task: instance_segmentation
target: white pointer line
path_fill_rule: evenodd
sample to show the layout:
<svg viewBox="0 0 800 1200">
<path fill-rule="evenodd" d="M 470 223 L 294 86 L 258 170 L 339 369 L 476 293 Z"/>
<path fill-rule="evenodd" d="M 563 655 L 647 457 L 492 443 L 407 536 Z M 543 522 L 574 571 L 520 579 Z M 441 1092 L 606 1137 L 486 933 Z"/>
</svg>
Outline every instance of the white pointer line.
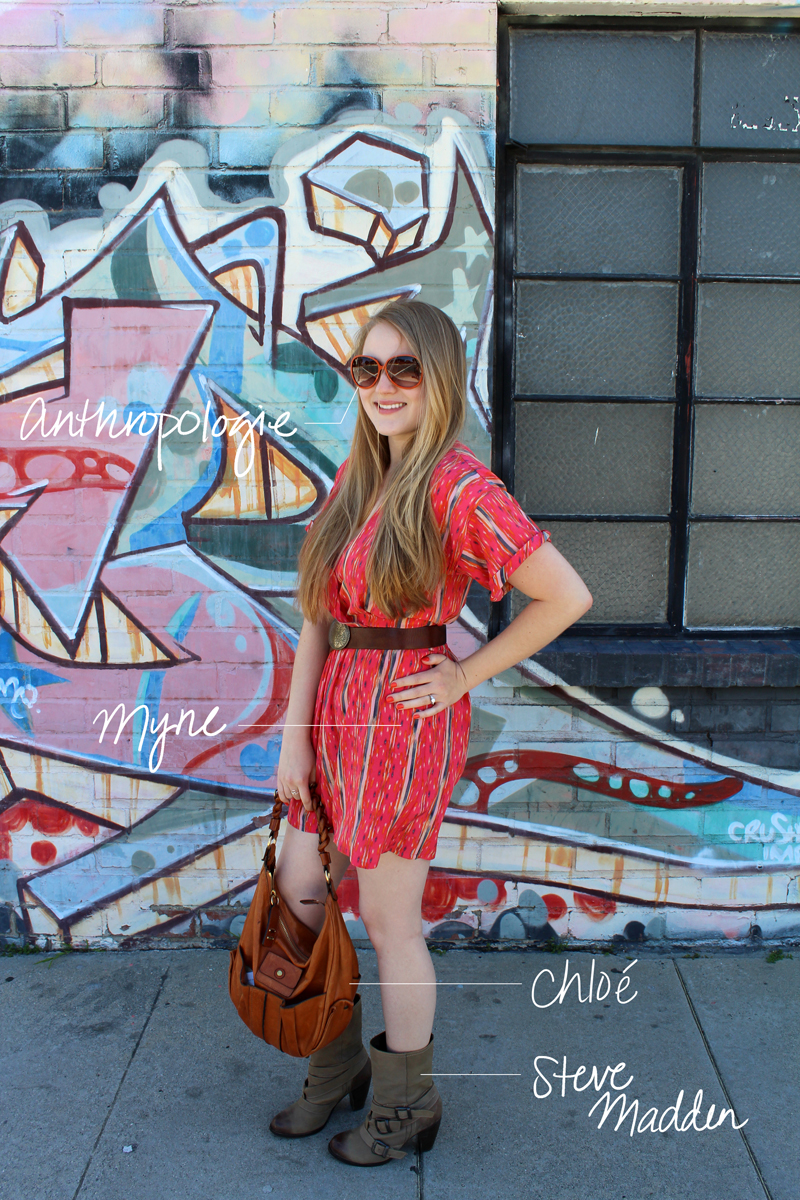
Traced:
<svg viewBox="0 0 800 1200">
<path fill-rule="evenodd" d="M 355 398 L 358 391 L 354 390 L 353 394 L 343 415 L 339 421 L 306 421 L 305 425 L 341 425 L 343 422 Z"/>
<path fill-rule="evenodd" d="M 437 981 L 432 982 L 428 981 L 415 982 L 411 981 L 385 982 L 387 983 L 358 981 L 358 983 L 351 983 L 351 986 L 361 987 L 366 986 L 455 986 L 464 987 L 487 986 L 495 987 L 500 986 L 523 986 L 522 982 L 469 982 L 461 983 Z"/>
<path fill-rule="evenodd" d="M 444 1073 L 441 1072 L 433 1073 L 424 1072 L 419 1075 L 429 1077 L 466 1077 L 477 1076 L 484 1077 L 491 1076 L 495 1077 L 500 1076 L 504 1077 L 515 1076 L 521 1076 L 522 1072 L 514 1073 L 482 1073 L 476 1072 Z"/>
</svg>

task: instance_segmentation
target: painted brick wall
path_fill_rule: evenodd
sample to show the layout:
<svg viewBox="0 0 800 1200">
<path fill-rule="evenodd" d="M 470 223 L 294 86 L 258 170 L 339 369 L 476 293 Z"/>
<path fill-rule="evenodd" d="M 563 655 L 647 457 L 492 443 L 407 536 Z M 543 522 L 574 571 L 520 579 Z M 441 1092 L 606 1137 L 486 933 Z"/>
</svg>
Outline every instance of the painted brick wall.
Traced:
<svg viewBox="0 0 800 1200">
<path fill-rule="evenodd" d="M 230 940 L 241 925 L 259 862 L 299 616 L 291 604 L 296 556 L 305 525 L 326 494 L 353 431 L 343 364 L 356 326 L 389 295 L 418 295 L 445 308 L 463 330 L 472 371 L 466 440 L 488 463 L 491 447 L 490 356 L 497 8 L 484 0 L 377 3 L 80 3 L 3 5 L 0 63 L 0 936 L 123 945 L 136 941 Z M 589 651 L 590 679 L 570 674 L 560 649 L 475 691 L 470 761 L 443 829 L 423 908 L 430 934 L 438 939 L 587 940 L 779 936 L 791 931 L 794 915 L 775 901 L 796 903 L 797 820 L 789 786 L 798 710 L 793 685 L 730 693 L 731 678 L 671 680 L 640 658 L 617 687 Z M 486 636 L 487 595 L 475 588 L 450 643 L 465 655 Z M 363 935 L 354 879 L 340 893 L 355 936 Z M 102 403 L 115 431 L 81 419 Z"/>
<path fill-rule="evenodd" d="M 5 7 L 0 62 L 0 127 L 5 132 L 2 201 L 34 195 L 56 222 L 97 211 L 96 190 L 111 178 L 131 183 L 142 164 L 163 141 L 179 136 L 199 142 L 208 151 L 211 184 L 225 197 L 238 200 L 269 194 L 266 172 L 276 149 L 290 138 L 330 121 L 338 111 L 356 108 L 386 113 L 404 126 L 419 126 L 434 109 L 455 108 L 482 130 L 489 155 L 493 145 L 495 70 L 495 7 L 484 0 L 431 0 L 426 4 L 373 4 L 361 8 L 333 0 L 324 4 L 196 3 L 183 5 L 70 3 L 58 9 L 37 2 Z"/>
</svg>

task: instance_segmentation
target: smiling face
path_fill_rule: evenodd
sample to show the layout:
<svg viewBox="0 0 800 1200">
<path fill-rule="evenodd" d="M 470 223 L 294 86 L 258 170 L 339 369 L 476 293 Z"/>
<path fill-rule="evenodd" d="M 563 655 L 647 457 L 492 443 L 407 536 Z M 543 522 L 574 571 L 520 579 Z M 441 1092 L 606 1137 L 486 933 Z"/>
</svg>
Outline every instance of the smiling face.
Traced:
<svg viewBox="0 0 800 1200">
<path fill-rule="evenodd" d="M 370 389 L 358 388 L 360 402 L 366 414 L 379 433 L 388 438 L 392 462 L 399 458 L 403 448 L 416 430 L 422 417 L 425 394 L 425 380 L 413 388 L 398 388 L 383 370 L 376 385 Z M 400 332 L 387 323 L 379 322 L 368 333 L 361 353 L 375 359 L 382 365 L 397 355 L 414 355 L 414 351 Z"/>
</svg>

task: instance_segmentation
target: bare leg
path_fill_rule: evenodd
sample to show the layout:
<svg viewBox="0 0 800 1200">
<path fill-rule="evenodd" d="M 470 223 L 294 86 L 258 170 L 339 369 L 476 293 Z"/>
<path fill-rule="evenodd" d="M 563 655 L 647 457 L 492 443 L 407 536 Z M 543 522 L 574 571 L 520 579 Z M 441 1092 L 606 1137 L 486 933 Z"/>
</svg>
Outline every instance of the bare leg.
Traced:
<svg viewBox="0 0 800 1200">
<path fill-rule="evenodd" d="M 299 902 L 304 899 L 314 899 L 324 903 L 327 891 L 322 865 L 318 851 L 318 837 L 316 833 L 298 831 L 287 823 L 276 870 L 276 878 L 283 898 L 294 915 L 315 932 L 319 932 L 324 921 L 324 909 L 321 905 L 305 905 Z M 328 844 L 328 851 L 331 857 L 331 874 L 336 887 L 349 866 L 349 858 L 338 850 L 331 840 Z"/>
<path fill-rule="evenodd" d="M 431 1035 L 436 1001 L 435 971 L 422 934 L 421 904 L 423 891 L 430 863 L 423 859 L 408 860 L 392 853 L 384 853 L 375 869 L 358 868 L 360 913 L 377 954 L 388 1050 L 398 1053 L 413 1051 L 427 1046 Z"/>
</svg>

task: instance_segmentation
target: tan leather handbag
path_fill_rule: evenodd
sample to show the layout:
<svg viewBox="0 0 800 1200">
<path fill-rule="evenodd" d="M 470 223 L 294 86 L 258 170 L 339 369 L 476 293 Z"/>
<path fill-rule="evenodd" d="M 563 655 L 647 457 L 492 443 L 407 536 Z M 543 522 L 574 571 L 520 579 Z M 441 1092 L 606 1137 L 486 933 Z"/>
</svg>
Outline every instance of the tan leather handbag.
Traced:
<svg viewBox="0 0 800 1200">
<path fill-rule="evenodd" d="M 331 830 L 325 811 L 312 784 L 312 804 L 318 820 L 319 850 L 327 886 L 324 924 L 318 936 L 294 915 L 281 897 L 275 881 L 276 842 L 282 814 L 282 802 L 276 791 L 270 823 L 270 835 L 256 889 L 237 948 L 230 953 L 229 992 L 241 1018 L 255 1035 L 291 1056 L 306 1057 L 335 1039 L 348 1026 L 360 977 L 356 952 L 340 912 L 330 871 L 330 857 L 327 850 Z M 302 900 L 303 904 L 323 903 L 315 900 Z"/>
</svg>

